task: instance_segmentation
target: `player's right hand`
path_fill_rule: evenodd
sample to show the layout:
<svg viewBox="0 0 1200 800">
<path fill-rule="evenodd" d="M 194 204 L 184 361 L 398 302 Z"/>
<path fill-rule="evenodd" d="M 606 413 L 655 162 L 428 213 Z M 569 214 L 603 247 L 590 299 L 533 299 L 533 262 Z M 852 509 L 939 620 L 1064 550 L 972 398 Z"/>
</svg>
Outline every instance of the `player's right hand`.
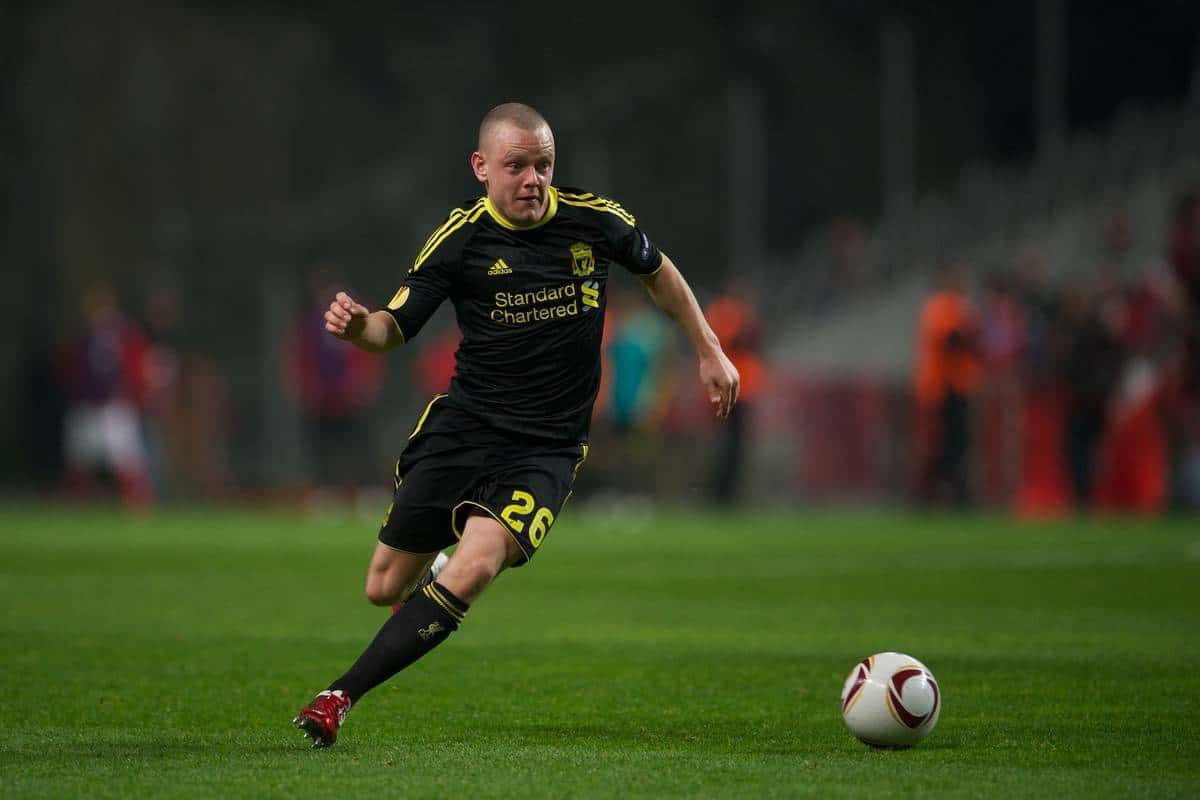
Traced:
<svg viewBox="0 0 1200 800">
<path fill-rule="evenodd" d="M 346 340 L 357 340 L 362 334 L 370 311 L 364 306 L 358 303 L 345 292 L 338 292 L 325 313 L 325 327 L 327 331 L 339 338 Z"/>
</svg>

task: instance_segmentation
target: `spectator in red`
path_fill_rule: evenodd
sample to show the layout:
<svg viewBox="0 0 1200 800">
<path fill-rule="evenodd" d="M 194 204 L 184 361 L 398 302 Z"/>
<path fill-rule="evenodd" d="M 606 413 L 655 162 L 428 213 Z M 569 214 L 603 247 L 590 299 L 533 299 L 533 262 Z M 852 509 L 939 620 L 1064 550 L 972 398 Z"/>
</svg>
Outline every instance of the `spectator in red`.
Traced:
<svg viewBox="0 0 1200 800">
<path fill-rule="evenodd" d="M 359 486 L 368 479 L 363 468 L 371 468 L 371 460 L 362 454 L 370 451 L 369 433 L 365 413 L 380 395 L 384 371 L 384 359 L 328 335 L 324 328 L 323 315 L 334 287 L 341 285 L 329 269 L 319 269 L 310 276 L 308 301 L 285 341 L 288 385 L 302 412 L 316 487 L 323 489 L 343 488 L 351 501 Z"/>
<path fill-rule="evenodd" d="M 965 291 L 966 277 L 964 266 L 958 264 L 945 267 L 938 278 L 938 290 L 924 302 L 919 319 L 915 391 L 918 407 L 918 448 L 917 499 L 923 503 L 951 502 L 962 507 L 969 502 L 968 462 L 970 405 L 980 379 L 979 339 L 977 313 Z"/>
<path fill-rule="evenodd" d="M 153 499 L 141 419 L 150 392 L 148 343 L 141 329 L 122 315 L 114 287 L 102 281 L 88 288 L 83 299 L 84 330 L 65 345 L 60 362 L 60 376 L 69 407 L 64 424 L 65 465 L 68 488 L 77 496 L 91 495 L 98 473 L 104 472 L 115 478 L 123 505 L 130 509 L 148 509 Z"/>
</svg>

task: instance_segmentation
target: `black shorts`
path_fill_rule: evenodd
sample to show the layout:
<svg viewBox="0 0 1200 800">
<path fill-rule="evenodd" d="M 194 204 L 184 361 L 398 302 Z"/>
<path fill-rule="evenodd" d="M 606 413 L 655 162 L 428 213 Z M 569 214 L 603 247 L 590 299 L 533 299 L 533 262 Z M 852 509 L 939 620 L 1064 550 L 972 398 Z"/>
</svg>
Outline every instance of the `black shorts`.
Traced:
<svg viewBox="0 0 1200 800">
<path fill-rule="evenodd" d="M 485 513 L 500 522 L 521 548 L 523 556 L 515 566 L 526 563 L 536 552 L 571 493 L 571 487 L 588 453 L 588 443 L 541 441 L 490 428 L 484 421 L 449 405 L 444 395 L 437 395 L 426 407 L 396 464 L 394 496 L 379 534 L 379 541 L 392 548 L 415 553 L 433 553 L 454 544 L 461 536 L 468 516 L 473 512 Z"/>
</svg>

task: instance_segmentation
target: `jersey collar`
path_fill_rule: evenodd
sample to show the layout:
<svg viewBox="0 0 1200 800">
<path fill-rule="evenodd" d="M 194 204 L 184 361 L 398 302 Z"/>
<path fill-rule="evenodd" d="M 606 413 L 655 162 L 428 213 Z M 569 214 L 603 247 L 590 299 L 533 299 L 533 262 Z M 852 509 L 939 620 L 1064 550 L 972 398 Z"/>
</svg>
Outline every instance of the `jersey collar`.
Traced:
<svg viewBox="0 0 1200 800">
<path fill-rule="evenodd" d="M 558 190 L 551 185 L 548 189 L 549 199 L 546 212 L 539 221 L 525 225 L 517 225 L 505 218 L 485 194 L 484 201 L 485 208 L 494 221 L 503 227 L 510 230 L 530 230 L 544 225 L 556 215 L 558 206 Z"/>
</svg>

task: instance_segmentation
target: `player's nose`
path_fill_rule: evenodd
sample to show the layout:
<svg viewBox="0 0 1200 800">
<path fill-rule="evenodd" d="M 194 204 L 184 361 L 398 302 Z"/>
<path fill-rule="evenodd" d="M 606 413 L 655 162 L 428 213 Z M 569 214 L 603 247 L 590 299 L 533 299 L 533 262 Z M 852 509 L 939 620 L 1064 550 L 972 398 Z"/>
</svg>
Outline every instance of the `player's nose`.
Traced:
<svg viewBox="0 0 1200 800">
<path fill-rule="evenodd" d="M 530 187 L 539 185 L 543 183 L 545 176 L 534 167 L 532 166 L 526 169 L 523 178 L 523 184 Z"/>
</svg>

